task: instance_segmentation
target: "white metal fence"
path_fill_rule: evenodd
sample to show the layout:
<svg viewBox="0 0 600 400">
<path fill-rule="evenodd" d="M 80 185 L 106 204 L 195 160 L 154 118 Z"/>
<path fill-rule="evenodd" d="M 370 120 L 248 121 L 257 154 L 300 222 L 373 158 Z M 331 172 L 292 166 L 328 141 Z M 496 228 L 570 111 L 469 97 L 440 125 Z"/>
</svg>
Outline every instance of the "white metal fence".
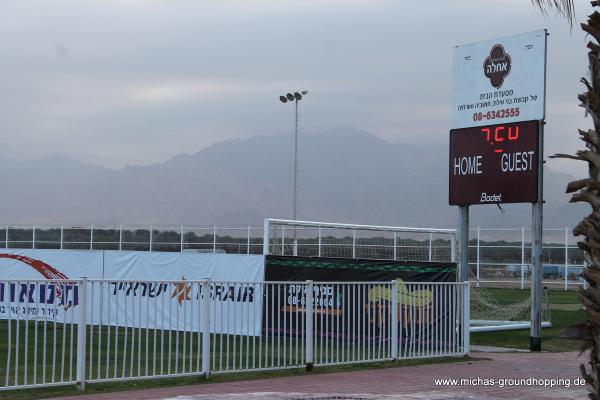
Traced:
<svg viewBox="0 0 600 400">
<path fill-rule="evenodd" d="M 465 283 L 331 282 L 234 282 L 196 281 L 121 281 L 80 279 L 76 281 L 56 280 L 0 281 L 0 390 L 45 386 L 77 384 L 83 390 L 86 383 L 248 371 L 321 366 L 387 360 L 466 355 L 469 351 L 469 286 Z"/>
<path fill-rule="evenodd" d="M 208 252 L 223 252 L 241 254 L 262 254 L 263 245 L 262 240 L 263 234 L 262 227 L 258 228 L 249 226 L 241 227 L 196 226 L 185 226 L 120 225 L 114 226 L 93 225 L 85 226 L 41 226 L 5 225 L 4 229 L 0 229 L 0 246 L 7 248 L 66 249 L 97 250 L 167 251 L 174 252 L 185 251 Z"/>
<path fill-rule="evenodd" d="M 510 286 L 524 288 L 529 287 L 531 276 L 531 229 L 523 227 L 514 229 L 492 229 L 478 227 L 471 229 L 470 233 L 469 254 L 470 274 L 473 281 L 484 286 Z M 542 252 L 543 272 L 543 281 L 545 285 L 567 289 L 575 287 L 585 286 L 585 281 L 580 277 L 585 267 L 582 250 L 578 248 L 576 244 L 577 240 L 572 234 L 571 228 L 566 227 L 553 229 L 549 228 L 543 230 L 543 248 Z"/>
<path fill-rule="evenodd" d="M 169 226 L 98 226 L 76 227 L 54 226 L 16 226 L 6 225 L 0 232 L 0 247 L 11 248 L 30 248 L 167 251 L 221 252 L 243 254 L 262 254 L 264 250 L 265 227 Z M 354 258 L 393 259 L 421 261 L 449 261 L 453 259 L 451 230 L 397 228 L 389 227 L 385 230 L 363 229 L 358 225 L 331 224 L 345 228 L 298 226 L 292 227 L 280 224 L 269 226 L 269 254 Z M 528 287 L 531 275 L 531 229 L 523 227 L 510 229 L 475 227 L 470 231 L 469 258 L 472 280 L 486 286 L 511 286 L 523 288 Z M 585 284 L 580 276 L 584 266 L 583 253 L 577 246 L 570 227 L 544 229 L 543 246 L 544 281 L 546 285 L 567 289 Z"/>
</svg>

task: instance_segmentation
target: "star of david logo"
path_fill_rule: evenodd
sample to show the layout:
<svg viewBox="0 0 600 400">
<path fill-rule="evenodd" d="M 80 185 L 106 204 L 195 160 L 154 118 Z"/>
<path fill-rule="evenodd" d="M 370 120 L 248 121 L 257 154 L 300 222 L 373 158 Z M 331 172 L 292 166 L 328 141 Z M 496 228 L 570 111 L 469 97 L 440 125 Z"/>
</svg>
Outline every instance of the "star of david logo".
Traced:
<svg viewBox="0 0 600 400">
<path fill-rule="evenodd" d="M 190 293 L 192 288 L 191 285 L 185 282 L 185 279 L 182 275 L 182 282 L 172 283 L 174 289 L 171 295 L 171 298 L 176 298 L 181 307 L 183 301 L 191 300 Z"/>
</svg>

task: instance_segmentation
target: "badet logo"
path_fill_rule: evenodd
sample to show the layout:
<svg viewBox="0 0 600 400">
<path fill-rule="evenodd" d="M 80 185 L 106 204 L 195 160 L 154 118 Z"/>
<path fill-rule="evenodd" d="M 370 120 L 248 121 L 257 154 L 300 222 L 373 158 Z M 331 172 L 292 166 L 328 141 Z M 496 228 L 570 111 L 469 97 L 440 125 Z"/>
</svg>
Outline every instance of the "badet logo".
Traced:
<svg viewBox="0 0 600 400">
<path fill-rule="evenodd" d="M 178 303 L 181 306 L 187 302 L 200 299 L 202 295 L 202 284 L 186 281 L 182 276 L 182 280 L 174 283 L 130 282 L 111 282 L 114 297 L 120 292 L 126 296 L 156 298 L 160 296 L 169 295 L 171 299 L 175 299 Z M 255 294 L 255 287 L 250 285 L 220 284 L 213 283 L 211 286 L 211 299 L 215 301 L 246 303 L 247 302 L 254 302 Z"/>
<path fill-rule="evenodd" d="M 24 256 L 6 253 L 0 253 L 0 259 L 9 259 L 17 261 L 30 267 L 45 278 L 49 282 L 26 282 L 4 282 L 0 282 L 0 303 L 11 303 L 8 307 L 4 305 L 0 306 L 0 313 L 28 314 L 49 316 L 56 315 L 56 309 L 49 309 L 48 305 L 61 306 L 66 310 L 79 304 L 78 287 L 77 282 L 64 282 L 70 278 L 52 266 L 40 260 Z"/>
</svg>

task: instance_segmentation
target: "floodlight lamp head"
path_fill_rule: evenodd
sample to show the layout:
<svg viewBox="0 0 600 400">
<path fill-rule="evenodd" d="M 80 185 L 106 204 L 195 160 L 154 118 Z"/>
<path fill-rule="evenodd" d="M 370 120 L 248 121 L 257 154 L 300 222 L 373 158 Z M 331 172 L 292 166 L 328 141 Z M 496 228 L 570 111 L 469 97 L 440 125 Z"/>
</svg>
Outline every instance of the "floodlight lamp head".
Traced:
<svg viewBox="0 0 600 400">
<path fill-rule="evenodd" d="M 279 98 L 282 103 L 286 103 L 288 101 L 286 97 L 284 96 L 280 96 Z"/>
<path fill-rule="evenodd" d="M 286 93 L 288 94 L 286 96 L 288 101 L 293 101 L 294 99 L 294 95 L 290 93 Z"/>
<path fill-rule="evenodd" d="M 309 92 L 305 90 L 301 91 L 302 96 L 303 95 L 305 95 Z"/>
<path fill-rule="evenodd" d="M 294 93 L 294 97 L 297 101 L 302 99 L 302 95 L 300 93 L 296 92 Z"/>
</svg>

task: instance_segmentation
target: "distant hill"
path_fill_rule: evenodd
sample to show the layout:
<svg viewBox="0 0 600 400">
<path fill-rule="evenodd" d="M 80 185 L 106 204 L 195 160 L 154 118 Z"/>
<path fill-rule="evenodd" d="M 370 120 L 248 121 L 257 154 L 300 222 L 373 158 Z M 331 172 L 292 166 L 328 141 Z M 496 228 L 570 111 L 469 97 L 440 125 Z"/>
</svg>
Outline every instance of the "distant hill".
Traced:
<svg viewBox="0 0 600 400">
<path fill-rule="evenodd" d="M 292 169 L 292 136 L 279 135 L 230 140 L 214 144 L 192 155 L 182 154 L 160 164 L 116 170 L 86 164 L 65 156 L 56 156 L 36 161 L 20 161 L 0 157 L 0 176 L 4 189 L 0 198 L 0 223 L 52 224 L 97 224 L 142 223 L 146 224 L 259 225 L 266 216 L 287 218 L 291 216 Z M 300 142 L 299 185 L 299 219 L 339 222 L 396 225 L 454 227 L 457 220 L 457 208 L 448 206 L 447 145 L 392 144 L 366 132 L 350 128 L 339 128 L 319 135 L 302 135 Z M 573 225 L 587 210 L 584 206 L 568 205 L 564 187 L 573 177 L 545 168 L 545 226 L 550 227 Z M 505 214 L 495 206 L 472 206 L 472 225 L 511 227 L 531 224 L 530 205 L 505 206 Z"/>
</svg>

